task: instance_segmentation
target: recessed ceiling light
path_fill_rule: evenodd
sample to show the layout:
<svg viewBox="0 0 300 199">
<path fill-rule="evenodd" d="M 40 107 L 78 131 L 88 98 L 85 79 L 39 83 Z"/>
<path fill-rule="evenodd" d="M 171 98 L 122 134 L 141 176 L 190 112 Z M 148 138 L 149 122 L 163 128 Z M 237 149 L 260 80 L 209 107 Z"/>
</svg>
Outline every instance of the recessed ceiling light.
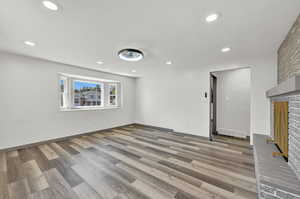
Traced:
<svg viewBox="0 0 300 199">
<path fill-rule="evenodd" d="M 96 63 L 100 65 L 104 63 L 103 61 L 97 61 Z"/>
<path fill-rule="evenodd" d="M 137 49 L 124 49 L 118 52 L 118 56 L 123 60 L 132 62 L 139 61 L 142 59 L 143 59 L 144 55 L 143 52 Z"/>
<path fill-rule="evenodd" d="M 166 63 L 167 65 L 171 65 L 172 63 L 172 61 L 167 61 Z"/>
<path fill-rule="evenodd" d="M 219 14 L 215 13 L 211 14 L 206 17 L 206 22 L 210 23 L 211 22 L 215 21 L 219 18 Z"/>
<path fill-rule="evenodd" d="M 53 11 L 57 11 L 58 9 L 58 5 L 54 3 L 51 1 L 43 1 L 43 5 L 47 8 Z"/>
<path fill-rule="evenodd" d="M 36 44 L 34 42 L 30 41 L 24 41 L 24 45 L 25 44 L 29 46 L 35 46 Z"/>
<path fill-rule="evenodd" d="M 224 48 L 220 50 L 223 52 L 227 52 L 231 51 L 231 48 L 229 47 L 224 47 Z"/>
<path fill-rule="evenodd" d="M 133 73 L 137 72 L 135 71 L 137 70 L 132 70 Z"/>
</svg>

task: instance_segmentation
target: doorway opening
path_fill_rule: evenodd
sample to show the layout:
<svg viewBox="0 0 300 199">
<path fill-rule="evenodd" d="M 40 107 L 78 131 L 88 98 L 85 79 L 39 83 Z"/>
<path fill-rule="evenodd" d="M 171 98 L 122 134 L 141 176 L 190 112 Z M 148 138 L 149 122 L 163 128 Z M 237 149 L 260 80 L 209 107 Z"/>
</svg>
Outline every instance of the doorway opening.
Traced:
<svg viewBox="0 0 300 199">
<path fill-rule="evenodd" d="M 210 139 L 213 141 L 229 142 L 241 145 L 249 145 L 250 141 L 250 104 L 251 96 L 250 98 L 251 86 L 251 68 L 237 68 L 239 69 L 234 69 L 219 71 L 215 71 L 210 73 Z"/>
</svg>

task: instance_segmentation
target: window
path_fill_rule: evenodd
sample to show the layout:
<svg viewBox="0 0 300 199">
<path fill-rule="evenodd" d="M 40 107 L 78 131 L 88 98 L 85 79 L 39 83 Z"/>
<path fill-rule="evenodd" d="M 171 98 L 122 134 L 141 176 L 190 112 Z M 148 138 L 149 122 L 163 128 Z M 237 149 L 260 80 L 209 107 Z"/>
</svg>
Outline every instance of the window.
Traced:
<svg viewBox="0 0 300 199">
<path fill-rule="evenodd" d="M 67 107 L 67 91 L 66 87 L 67 81 L 66 77 L 62 77 L 64 76 L 60 77 L 60 83 L 59 81 L 60 91 L 60 107 L 63 108 Z"/>
<path fill-rule="evenodd" d="M 117 106 L 117 85 L 115 84 L 109 84 L 109 95 L 108 95 L 109 97 L 108 102 L 109 100 L 109 105 L 112 106 Z"/>
<path fill-rule="evenodd" d="M 73 110 L 101 108 L 109 108 L 118 107 L 118 101 L 120 98 L 118 90 L 118 87 L 120 87 L 120 83 L 112 80 L 106 80 L 94 78 L 85 77 L 73 75 L 61 74 L 59 79 L 60 101 L 60 108 L 63 110 Z"/>
<path fill-rule="evenodd" d="M 76 107 L 89 107 L 98 106 L 102 107 L 103 105 L 103 99 L 102 95 L 103 91 L 103 84 L 102 84 L 98 82 L 90 82 L 77 80 L 73 80 L 73 100 L 74 98 L 73 105 Z"/>
</svg>

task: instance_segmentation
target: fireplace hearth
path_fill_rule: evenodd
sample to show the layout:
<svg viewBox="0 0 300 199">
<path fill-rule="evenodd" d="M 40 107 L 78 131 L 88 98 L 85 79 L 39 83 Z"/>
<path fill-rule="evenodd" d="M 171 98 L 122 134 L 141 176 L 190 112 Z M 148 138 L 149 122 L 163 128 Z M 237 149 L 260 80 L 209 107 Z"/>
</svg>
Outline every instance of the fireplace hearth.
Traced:
<svg viewBox="0 0 300 199">
<path fill-rule="evenodd" d="M 281 199 L 300 199 L 300 119 L 300 76 L 296 75 L 279 84 L 278 86 L 269 90 L 266 94 L 270 100 L 271 134 L 270 136 L 254 134 L 253 140 L 254 145 L 255 169 L 256 173 L 259 199 L 264 199 L 272 198 Z M 267 142 L 271 139 L 275 144 Z M 288 162 L 283 158 L 288 156 Z"/>
</svg>

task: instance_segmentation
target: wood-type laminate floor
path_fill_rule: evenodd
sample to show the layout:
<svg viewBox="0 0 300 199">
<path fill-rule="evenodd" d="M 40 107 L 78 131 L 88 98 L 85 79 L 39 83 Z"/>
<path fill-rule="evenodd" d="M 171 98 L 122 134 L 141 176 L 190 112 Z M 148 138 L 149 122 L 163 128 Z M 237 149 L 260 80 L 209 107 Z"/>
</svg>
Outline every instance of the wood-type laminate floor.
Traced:
<svg viewBox="0 0 300 199">
<path fill-rule="evenodd" d="M 244 146 L 248 147 L 250 144 L 250 139 L 239 138 L 237 137 L 222 135 L 214 135 L 213 138 L 214 141 L 218 142 L 222 142 L 226 143 L 231 144 L 239 145 L 243 147 Z"/>
<path fill-rule="evenodd" d="M 108 131 L 104 131 L 59 142 L 53 142 L 34 147 L 8 152 L 0 152 L 0 199 L 139 199 L 175 199 L 213 199 L 256 198 L 256 183 L 254 171 L 254 164 L 251 147 L 239 144 L 222 142 L 211 142 L 205 139 L 178 133 L 173 133 L 161 131 L 147 127 L 137 126 L 129 126 Z"/>
</svg>

